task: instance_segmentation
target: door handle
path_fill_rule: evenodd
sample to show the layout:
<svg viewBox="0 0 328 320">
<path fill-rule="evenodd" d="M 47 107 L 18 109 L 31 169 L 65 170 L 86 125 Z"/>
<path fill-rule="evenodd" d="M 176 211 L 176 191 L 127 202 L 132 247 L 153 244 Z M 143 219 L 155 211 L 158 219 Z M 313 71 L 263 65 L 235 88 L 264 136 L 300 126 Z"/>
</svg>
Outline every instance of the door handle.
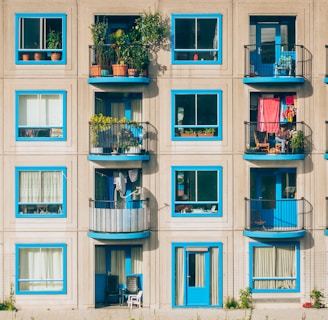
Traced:
<svg viewBox="0 0 328 320">
<path fill-rule="evenodd" d="M 186 278 L 191 278 L 191 276 L 189 275 L 187 275 Z"/>
<path fill-rule="evenodd" d="M 262 49 L 259 47 L 258 50 L 258 54 L 261 54 Z"/>
</svg>

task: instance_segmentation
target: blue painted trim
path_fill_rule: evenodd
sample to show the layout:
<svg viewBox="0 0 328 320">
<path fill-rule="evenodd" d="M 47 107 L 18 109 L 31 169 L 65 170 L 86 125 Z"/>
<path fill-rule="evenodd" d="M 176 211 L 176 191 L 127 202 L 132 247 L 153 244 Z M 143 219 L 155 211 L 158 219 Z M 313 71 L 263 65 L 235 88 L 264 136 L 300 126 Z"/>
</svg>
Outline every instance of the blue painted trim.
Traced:
<svg viewBox="0 0 328 320">
<path fill-rule="evenodd" d="M 326 83 L 327 85 L 328 81 L 328 77 L 325 77 L 324 79 L 324 83 Z"/>
<path fill-rule="evenodd" d="M 150 78 L 148 77 L 92 77 L 88 78 L 88 83 L 91 84 L 95 84 L 114 83 L 126 83 L 145 84 L 149 84 L 150 82 Z"/>
<path fill-rule="evenodd" d="M 63 243 L 50 243 L 52 244 L 45 243 L 47 244 L 15 244 L 15 266 L 16 270 L 15 274 L 15 288 L 16 294 L 20 295 L 24 294 L 25 295 L 34 295 L 38 294 L 42 295 L 51 294 L 51 295 L 56 294 L 67 294 L 67 244 Z M 20 258 L 19 250 L 24 248 L 32 248 L 30 249 L 39 248 L 58 248 L 62 249 L 62 260 L 63 264 L 62 268 L 63 272 L 63 289 L 58 291 L 49 291 L 51 290 L 43 291 L 23 291 L 19 290 L 19 269 L 20 271 L 19 256 Z"/>
<path fill-rule="evenodd" d="M 172 90 L 171 93 L 171 139 L 174 141 L 196 141 L 194 140 L 201 141 L 222 141 L 222 90 Z M 217 125 L 210 126 L 217 129 L 217 136 L 209 137 L 197 137 L 199 136 L 191 137 L 180 137 L 182 136 L 176 137 L 175 134 L 175 129 L 179 127 L 179 125 L 175 125 L 175 97 L 178 95 L 185 95 L 187 94 L 197 95 L 199 94 L 206 95 L 204 94 L 213 95 L 217 95 Z M 193 125 L 194 129 L 199 130 L 205 128 L 202 126 Z"/>
<path fill-rule="evenodd" d="M 222 170 L 223 170 L 222 166 L 171 166 L 171 197 L 172 209 L 171 216 L 174 217 L 184 218 L 197 217 L 222 217 L 223 200 L 222 195 Z M 218 186 L 217 203 L 212 203 L 217 205 L 217 213 L 192 213 L 194 214 L 188 213 L 179 213 L 175 212 L 175 192 L 176 188 L 175 183 L 175 171 L 217 171 L 217 180 Z M 194 204 L 200 204 L 203 202 L 199 201 Z"/>
<path fill-rule="evenodd" d="M 327 237 L 328 235 L 328 229 L 326 229 L 325 231 L 324 229 L 324 233 Z"/>
<path fill-rule="evenodd" d="M 104 240 L 123 240 L 142 239 L 149 238 L 150 236 L 150 231 L 149 230 L 145 231 L 132 233 L 103 233 L 88 231 L 88 237 L 93 239 Z"/>
<path fill-rule="evenodd" d="M 270 293 L 274 292 L 281 293 L 300 292 L 300 246 L 299 242 L 250 242 L 249 245 L 249 255 L 250 253 L 249 262 L 249 286 L 251 289 L 253 293 L 261 292 L 264 293 Z M 295 246 L 296 254 L 295 252 L 296 262 L 296 274 L 295 278 L 296 282 L 295 289 L 254 289 L 252 284 L 253 274 L 253 248 L 256 247 L 272 247 L 279 246 Z"/>
<path fill-rule="evenodd" d="M 15 127 L 16 141 L 29 141 L 27 142 L 44 141 L 50 142 L 59 141 L 67 141 L 67 118 L 66 120 L 67 114 L 67 92 L 62 90 L 16 90 L 15 93 Z M 62 95 L 62 99 L 63 103 L 61 111 L 62 115 L 62 137 L 19 137 L 19 97 L 22 95 L 38 95 L 36 94 L 49 95 L 53 95 L 55 94 Z"/>
<path fill-rule="evenodd" d="M 252 84 L 271 83 L 296 83 L 301 84 L 305 83 L 305 78 L 303 77 L 290 77 L 288 76 L 284 77 L 280 76 L 278 77 L 244 77 L 243 79 L 243 83 L 246 84 Z"/>
<path fill-rule="evenodd" d="M 132 155 L 134 154 L 128 155 L 101 155 L 89 154 L 88 156 L 88 160 L 93 161 L 147 161 L 150 159 L 150 155 L 149 154 L 139 155 Z"/>
<path fill-rule="evenodd" d="M 172 292 L 172 296 L 171 294 L 172 299 L 171 304 L 172 308 L 191 308 L 190 306 L 186 306 L 186 294 L 184 294 L 184 305 L 180 306 L 175 304 L 175 294 L 176 296 L 175 287 L 175 267 L 176 263 L 175 258 L 175 249 L 179 247 L 184 249 L 184 272 L 185 286 L 184 290 L 186 291 L 187 281 L 187 270 L 186 255 L 186 251 L 187 247 L 206 247 L 210 249 L 212 247 L 218 247 L 218 296 L 219 294 L 218 301 L 218 305 L 209 305 L 205 308 L 217 308 L 223 306 L 223 244 L 220 242 L 173 242 L 171 249 L 172 271 L 171 284 Z M 192 308 L 197 308 L 197 306 L 193 306 Z M 199 306 L 200 308 L 204 308 L 204 306 Z"/>
<path fill-rule="evenodd" d="M 29 167 L 25 166 L 23 167 L 15 167 L 15 186 L 16 184 L 15 193 L 15 217 L 20 219 L 29 218 L 39 219 L 42 218 L 67 218 L 67 171 L 66 167 Z M 41 172 L 50 171 L 61 171 L 63 176 L 62 183 L 63 192 L 62 197 L 63 200 L 62 205 L 62 213 L 52 214 L 20 214 L 19 211 L 19 173 L 23 171 L 43 171 Z"/>
<path fill-rule="evenodd" d="M 263 154 L 247 154 L 247 153 L 243 155 L 243 159 L 246 160 L 254 160 L 271 161 L 275 161 L 282 160 L 286 161 L 299 160 L 304 160 L 306 156 L 305 154 L 269 154 L 271 153 Z"/>
<path fill-rule="evenodd" d="M 290 231 L 276 232 L 260 231 L 256 231 L 244 230 L 244 236 L 253 238 L 270 239 L 284 239 L 301 238 L 305 236 L 307 232 L 306 230 Z"/>
<path fill-rule="evenodd" d="M 64 13 L 16 13 L 15 16 L 15 64 L 20 65 L 63 65 L 67 63 L 67 45 L 66 47 L 67 39 L 67 15 Z M 46 18 L 44 19 L 51 18 L 57 18 L 62 20 L 62 48 L 55 51 L 62 53 L 61 59 L 57 61 L 49 60 L 30 60 L 24 61 L 19 59 L 20 50 L 19 47 L 19 36 L 20 32 L 19 27 L 19 18 L 40 18 L 38 19 Z M 49 54 L 52 50 L 47 48 L 45 49 L 23 49 L 20 51 L 33 52 L 43 52 Z"/>
<path fill-rule="evenodd" d="M 172 46 L 171 53 L 171 64 L 190 65 L 215 65 L 222 64 L 222 14 L 172 14 L 171 19 L 171 42 Z M 194 18 L 217 18 L 217 38 L 218 46 L 217 50 L 212 50 L 217 52 L 217 60 L 187 60 L 188 61 L 175 60 L 174 56 L 175 54 L 175 19 L 179 18 L 189 18 L 187 19 Z M 191 51 L 194 53 L 205 51 L 207 52 L 211 50 L 190 49 L 181 49 L 181 51 Z"/>
<path fill-rule="evenodd" d="M 325 153 L 324 155 L 324 159 L 328 160 L 328 153 Z"/>
</svg>

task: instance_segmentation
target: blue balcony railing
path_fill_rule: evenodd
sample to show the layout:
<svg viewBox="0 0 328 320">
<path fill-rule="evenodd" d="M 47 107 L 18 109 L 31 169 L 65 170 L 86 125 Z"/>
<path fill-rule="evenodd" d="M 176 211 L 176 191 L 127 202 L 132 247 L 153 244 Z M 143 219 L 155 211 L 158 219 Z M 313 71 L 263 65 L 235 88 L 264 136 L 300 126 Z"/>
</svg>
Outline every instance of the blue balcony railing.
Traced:
<svg viewBox="0 0 328 320">
<path fill-rule="evenodd" d="M 289 195 L 292 198 L 286 198 L 281 200 L 249 199 L 245 198 L 245 202 L 246 222 L 245 229 L 251 231 L 276 232 L 290 232 L 304 230 L 304 222 L 306 203 L 304 198 L 298 199 L 292 197 L 295 196 L 295 192 L 290 192 Z"/>
<path fill-rule="evenodd" d="M 307 66 L 310 62 L 310 56 L 306 49 L 302 45 L 288 44 L 256 44 L 252 45 L 245 45 L 244 48 L 245 66 L 244 75 L 245 78 L 256 78 L 248 80 L 251 82 L 260 81 L 260 78 L 275 78 L 271 81 L 277 82 L 281 81 L 288 82 L 303 82 L 305 75 Z M 265 82 L 268 80 L 263 79 L 261 80 Z"/>
<path fill-rule="evenodd" d="M 117 201 L 94 200 L 90 199 L 89 202 L 89 230 L 93 232 L 104 233 L 135 233 L 147 231 L 150 227 L 150 221 L 148 204 L 148 200 L 144 200 L 124 201 L 124 203 Z"/>
<path fill-rule="evenodd" d="M 287 122 L 283 123 L 279 122 L 245 122 L 245 154 L 266 155 L 282 155 L 282 143 L 276 140 L 276 132 L 283 126 L 288 133 L 288 138 L 285 144 L 285 151 L 284 156 L 289 156 L 297 154 L 306 154 L 311 151 L 312 139 L 312 130 L 303 122 Z"/>
</svg>

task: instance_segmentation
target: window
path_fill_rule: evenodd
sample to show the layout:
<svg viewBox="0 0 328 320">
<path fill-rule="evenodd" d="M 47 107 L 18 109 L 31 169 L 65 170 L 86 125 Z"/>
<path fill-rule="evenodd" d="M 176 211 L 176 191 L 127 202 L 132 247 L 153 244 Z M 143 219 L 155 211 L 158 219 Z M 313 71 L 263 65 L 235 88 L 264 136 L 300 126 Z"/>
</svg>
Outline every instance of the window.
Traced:
<svg viewBox="0 0 328 320">
<path fill-rule="evenodd" d="M 172 291 L 172 307 L 222 307 L 222 243 L 173 243 L 172 248 Z"/>
<path fill-rule="evenodd" d="M 22 167 L 16 167 L 16 180 L 17 184 L 16 193 L 16 218 L 28 218 L 61 217 L 66 217 L 66 168 L 60 167 L 46 167 L 42 168 Z"/>
<path fill-rule="evenodd" d="M 16 14 L 16 64 L 66 64 L 66 14 Z M 56 53 L 58 58 L 54 57 Z"/>
<path fill-rule="evenodd" d="M 250 243 L 250 286 L 253 292 L 279 292 L 283 291 L 294 292 L 299 292 L 299 281 L 300 273 L 299 266 L 300 262 L 299 251 L 299 243 L 277 243 L 273 244 L 269 243 Z"/>
<path fill-rule="evenodd" d="M 172 57 L 172 63 L 179 64 L 190 64 L 192 63 L 197 64 L 201 63 L 210 64 L 221 64 L 222 60 L 221 40 L 222 36 L 222 18 L 221 14 L 191 15 L 187 15 L 172 15 L 172 42 L 173 46 Z"/>
<path fill-rule="evenodd" d="M 173 130 L 172 134 L 173 140 L 186 140 L 190 139 L 213 140 L 222 140 L 222 134 L 221 114 L 222 104 L 222 92 L 219 90 L 194 91 L 186 90 L 181 90 L 177 91 L 172 91 L 172 104 L 173 108 L 172 115 L 175 119 L 172 119 L 173 124 Z"/>
<path fill-rule="evenodd" d="M 66 244 L 16 244 L 16 294 L 66 294 Z"/>
<path fill-rule="evenodd" d="M 16 139 L 19 141 L 43 141 L 66 140 L 66 92 L 62 91 L 16 91 Z"/>
<path fill-rule="evenodd" d="M 222 182 L 222 167 L 207 167 L 203 168 L 189 167 L 172 167 L 173 195 L 173 207 L 174 209 L 173 216 L 222 216 L 222 194 L 221 190 Z"/>
</svg>

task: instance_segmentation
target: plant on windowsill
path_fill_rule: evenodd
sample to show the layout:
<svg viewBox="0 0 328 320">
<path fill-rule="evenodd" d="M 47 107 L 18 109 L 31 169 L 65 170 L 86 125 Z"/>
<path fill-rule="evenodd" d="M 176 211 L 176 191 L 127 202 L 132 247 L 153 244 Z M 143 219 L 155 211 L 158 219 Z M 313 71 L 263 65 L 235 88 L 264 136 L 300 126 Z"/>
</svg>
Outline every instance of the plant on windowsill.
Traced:
<svg viewBox="0 0 328 320">
<path fill-rule="evenodd" d="M 47 41 L 47 48 L 50 49 L 56 49 L 54 50 L 62 49 L 62 36 L 61 32 L 53 30 L 50 30 L 49 34 L 48 32 L 46 43 Z M 61 53 L 56 51 L 51 53 L 51 60 L 60 60 L 61 56 Z"/>
<path fill-rule="evenodd" d="M 183 129 L 183 131 L 179 134 L 183 137 L 196 137 L 196 132 L 192 129 Z"/>
<path fill-rule="evenodd" d="M 214 136 L 215 130 L 215 128 L 206 128 L 203 130 L 198 130 L 197 133 L 198 136 L 201 137 Z"/>
<path fill-rule="evenodd" d="M 310 294 L 310 298 L 311 298 L 313 302 L 312 304 L 314 308 L 323 308 L 324 306 L 324 304 L 322 302 L 322 298 L 324 298 L 324 294 L 321 291 L 314 288 L 311 292 Z"/>
</svg>

